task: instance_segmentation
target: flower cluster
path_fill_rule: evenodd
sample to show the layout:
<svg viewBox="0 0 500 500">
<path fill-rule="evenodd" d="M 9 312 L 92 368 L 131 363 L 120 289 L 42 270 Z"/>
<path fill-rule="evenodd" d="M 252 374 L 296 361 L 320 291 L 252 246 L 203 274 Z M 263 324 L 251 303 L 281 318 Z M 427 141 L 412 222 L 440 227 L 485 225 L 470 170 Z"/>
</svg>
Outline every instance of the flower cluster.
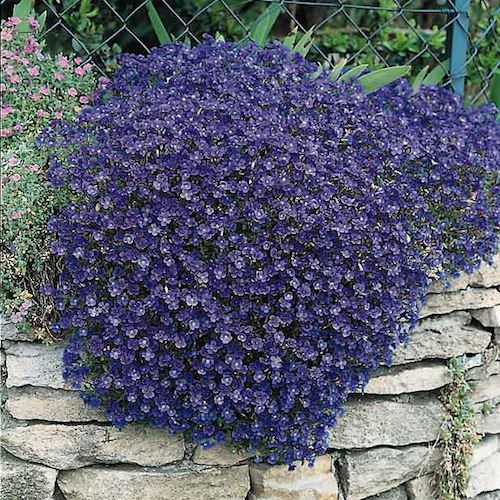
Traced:
<svg viewBox="0 0 500 500">
<path fill-rule="evenodd" d="M 1 301 L 10 319 L 21 328 L 32 327 L 41 334 L 47 331 L 52 311 L 51 301 L 38 294 L 40 285 L 47 280 L 54 279 L 56 267 L 47 243 L 47 221 L 67 200 L 61 191 L 55 192 L 47 181 L 46 174 L 47 153 L 35 146 L 34 142 L 37 135 L 47 123 L 53 120 L 70 119 L 88 103 L 95 84 L 89 65 L 63 56 L 52 58 L 46 54 L 37 39 L 39 24 L 35 18 L 29 18 L 26 28 L 20 29 L 21 19 L 14 17 L 2 22 L 0 35 L 2 46 L 0 58 L 1 74 L 0 90 L 1 100 L 0 106 L 2 154 L 2 252 L 2 286 Z"/>
<path fill-rule="evenodd" d="M 459 98 L 440 88 L 425 88 L 415 96 L 405 81 L 367 97 L 356 82 L 331 84 L 326 74 L 313 80 L 314 66 L 276 42 L 263 49 L 206 40 L 194 49 L 178 44 L 158 48 L 148 56 L 129 56 L 95 104 L 81 113 L 74 124 L 62 123 L 48 130 L 43 142 L 52 147 L 77 144 L 76 151 L 65 160 L 54 156 L 49 171 L 54 184 L 66 186 L 78 199 L 49 224 L 57 236 L 52 250 L 66 261 L 58 290 L 53 290 L 62 318 L 54 328 L 74 333 L 65 352 L 65 373 L 89 404 L 102 408 L 116 426 L 139 421 L 174 432 L 188 432 L 196 442 L 210 444 L 230 440 L 270 463 L 310 460 L 325 451 L 328 428 L 334 425 L 348 394 L 364 386 L 371 372 L 408 338 L 431 277 L 470 268 L 494 251 L 500 206 L 493 175 L 498 163 L 500 133 L 490 109 L 463 110 Z"/>
</svg>

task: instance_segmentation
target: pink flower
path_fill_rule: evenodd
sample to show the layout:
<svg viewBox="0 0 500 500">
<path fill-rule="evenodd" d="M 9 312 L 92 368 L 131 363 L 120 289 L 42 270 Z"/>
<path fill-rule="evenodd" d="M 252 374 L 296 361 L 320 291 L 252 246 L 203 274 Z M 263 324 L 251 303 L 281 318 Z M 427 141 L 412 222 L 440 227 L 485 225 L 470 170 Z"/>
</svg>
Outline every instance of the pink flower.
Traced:
<svg viewBox="0 0 500 500">
<path fill-rule="evenodd" d="M 2 52 L 2 56 L 6 59 L 9 59 L 13 57 L 14 55 L 14 53 L 10 50 L 5 50 Z"/>
<path fill-rule="evenodd" d="M 0 92 L 4 92 L 6 91 L 6 87 L 5 83 L 1 83 L 0 86 Z"/>
<path fill-rule="evenodd" d="M 35 172 L 41 169 L 40 168 L 38 165 L 31 165 L 27 167 L 26 166 L 26 170 L 30 171 Z"/>
<path fill-rule="evenodd" d="M 11 76 L 15 74 L 15 68 L 13 66 L 9 65 L 4 69 L 4 71 L 7 76 Z"/>
<path fill-rule="evenodd" d="M 30 37 L 26 38 L 26 44 L 24 48 L 24 51 L 29 54 L 31 54 L 35 52 L 38 47 L 38 43 L 34 38 Z"/>
<path fill-rule="evenodd" d="M 85 74 L 85 70 L 80 66 L 79 66 L 75 68 L 75 74 L 77 74 L 79 76 L 84 76 Z"/>
<path fill-rule="evenodd" d="M 0 131 L 0 137 L 8 137 L 12 135 L 12 133 L 11 129 L 6 128 L 2 128 Z"/>
<path fill-rule="evenodd" d="M 26 66 L 30 64 L 30 63 L 29 59 L 23 58 L 19 60 L 21 61 L 19 62 L 21 62 L 23 66 Z"/>
<path fill-rule="evenodd" d="M 8 106 L 0 108 L 0 118 L 4 118 L 8 116 L 8 115 L 12 113 L 13 109 L 11 106 Z"/>
<path fill-rule="evenodd" d="M 30 75 L 31 76 L 38 76 L 39 74 L 39 68 L 37 66 L 33 66 L 35 67 L 28 68 L 28 72 Z"/>
<path fill-rule="evenodd" d="M 87 72 L 91 70 L 92 68 L 92 64 L 90 63 L 86 63 L 83 67 L 83 69 Z"/>
<path fill-rule="evenodd" d="M 22 179 L 21 178 L 20 174 L 16 174 L 18 173 L 15 174 L 11 176 L 11 180 L 14 182 L 18 182 Z"/>
<path fill-rule="evenodd" d="M 12 84 L 16 84 L 21 83 L 22 79 L 19 75 L 18 76 L 17 74 L 10 77 L 10 81 Z"/>
<path fill-rule="evenodd" d="M 30 16 L 29 19 L 29 26 L 35 30 L 39 30 L 38 29 L 40 26 L 37 20 L 32 16 Z"/>
<path fill-rule="evenodd" d="M 44 95 L 46 96 L 50 95 L 50 89 L 46 86 L 40 86 L 39 88 L 39 92 Z"/>
<path fill-rule="evenodd" d="M 69 63 L 67 58 L 61 55 L 58 58 L 58 63 L 61 68 L 67 68 L 69 67 Z"/>
<path fill-rule="evenodd" d="M 13 211 L 11 215 L 12 220 L 16 220 L 20 218 L 21 218 L 22 214 L 20 211 Z"/>
<path fill-rule="evenodd" d="M 39 93 L 35 93 L 31 95 L 31 99 L 36 102 L 42 99 L 42 97 Z"/>
<path fill-rule="evenodd" d="M 8 42 L 12 41 L 13 37 L 12 33 L 10 30 L 2 29 L 0 33 L 0 39 L 6 42 Z"/>
<path fill-rule="evenodd" d="M 16 132 L 22 131 L 23 130 L 23 126 L 19 124 L 15 124 L 17 125 L 14 125 L 13 130 Z"/>
<path fill-rule="evenodd" d="M 63 113 L 60 111 L 56 111 L 54 115 L 55 119 L 62 119 L 63 117 Z"/>
<path fill-rule="evenodd" d="M 82 96 L 79 98 L 79 102 L 82 104 L 88 104 L 89 102 L 89 98 L 86 96 Z"/>
<path fill-rule="evenodd" d="M 67 92 L 69 96 L 74 97 L 78 96 L 77 95 L 77 91 L 74 87 L 70 87 L 72 88 L 69 88 Z"/>
<path fill-rule="evenodd" d="M 14 167 L 18 165 L 19 165 L 20 161 L 17 157 L 11 157 L 8 161 L 8 166 L 10 167 Z"/>
<path fill-rule="evenodd" d="M 63 80 L 64 76 L 64 74 L 60 72 L 57 72 L 54 74 L 54 78 L 59 81 Z"/>
<path fill-rule="evenodd" d="M 42 110 L 37 110 L 36 115 L 37 117 L 42 118 L 46 118 L 48 115 L 46 111 Z"/>
<path fill-rule="evenodd" d="M 18 17 L 10 17 L 7 22 L 6 24 L 9 23 L 9 26 L 16 26 L 22 23 L 21 19 Z"/>
<path fill-rule="evenodd" d="M 103 87 L 104 87 L 110 82 L 109 78 L 105 77 L 106 76 L 101 76 L 98 81 L 100 86 Z"/>
<path fill-rule="evenodd" d="M 15 323 L 19 323 L 22 319 L 22 315 L 18 312 L 14 313 L 13 313 L 10 318 L 12 323 L 17 324 Z"/>
<path fill-rule="evenodd" d="M 74 61 L 76 65 L 80 65 L 82 61 L 81 57 L 76 57 L 74 60 Z"/>
</svg>

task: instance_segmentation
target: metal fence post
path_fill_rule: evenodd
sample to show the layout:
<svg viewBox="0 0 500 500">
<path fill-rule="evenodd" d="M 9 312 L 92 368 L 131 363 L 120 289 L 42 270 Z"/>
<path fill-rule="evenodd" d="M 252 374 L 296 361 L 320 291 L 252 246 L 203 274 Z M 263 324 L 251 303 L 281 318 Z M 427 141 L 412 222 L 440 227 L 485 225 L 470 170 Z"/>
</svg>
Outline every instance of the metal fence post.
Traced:
<svg viewBox="0 0 500 500">
<path fill-rule="evenodd" d="M 464 90 L 465 79 L 467 71 L 466 64 L 469 35 L 469 16 L 470 0 L 454 0 L 455 10 L 453 14 L 454 18 L 449 28 L 447 35 L 447 51 L 449 59 L 451 82 L 452 87 L 455 92 L 463 96 Z"/>
</svg>

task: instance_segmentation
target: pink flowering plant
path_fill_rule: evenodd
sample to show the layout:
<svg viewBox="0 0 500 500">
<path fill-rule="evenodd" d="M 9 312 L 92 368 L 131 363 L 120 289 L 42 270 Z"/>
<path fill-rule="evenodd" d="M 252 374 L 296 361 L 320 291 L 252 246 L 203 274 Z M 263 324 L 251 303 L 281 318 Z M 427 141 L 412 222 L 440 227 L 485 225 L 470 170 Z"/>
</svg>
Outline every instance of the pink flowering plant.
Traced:
<svg viewBox="0 0 500 500">
<path fill-rule="evenodd" d="M 57 273 L 58 261 L 49 252 L 49 239 L 46 228 L 49 219 L 69 201 L 65 190 L 53 190 L 46 177 L 47 153 L 35 144 L 36 137 L 45 126 L 60 119 L 71 120 L 90 100 L 96 82 L 90 64 L 83 64 L 80 59 L 60 55 L 53 57 L 47 54 L 39 38 L 40 22 L 33 17 L 23 21 L 18 17 L 13 17 L 1 23 L 1 79 L 0 84 L 1 102 L 0 106 L 2 155 L 1 161 L 2 213 L 2 286 L 0 298 L 4 315 L 24 330 L 31 329 L 39 336 L 47 336 L 49 323 L 55 318 L 52 301 L 40 293 L 40 285 L 53 282 Z"/>
</svg>

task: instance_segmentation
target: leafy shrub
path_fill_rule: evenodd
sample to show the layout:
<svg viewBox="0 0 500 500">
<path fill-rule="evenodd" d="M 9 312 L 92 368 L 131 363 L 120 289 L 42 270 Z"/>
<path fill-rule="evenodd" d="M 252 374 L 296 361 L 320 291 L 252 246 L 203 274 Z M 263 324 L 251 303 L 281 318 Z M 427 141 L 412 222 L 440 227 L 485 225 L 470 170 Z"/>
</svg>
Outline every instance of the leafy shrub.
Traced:
<svg viewBox="0 0 500 500">
<path fill-rule="evenodd" d="M 325 452 L 328 427 L 333 426 L 349 393 L 365 385 L 369 375 L 408 336 L 431 278 L 472 268 L 494 251 L 500 206 L 494 178 L 498 160 L 500 134 L 491 108 L 464 110 L 458 97 L 441 88 L 423 88 L 416 96 L 405 81 L 367 96 L 356 82 L 331 83 L 327 73 L 311 79 L 316 67 L 276 42 L 263 49 L 207 40 L 192 50 L 184 45 L 166 45 L 145 56 L 129 56 L 95 104 L 81 113 L 75 124 L 60 124 L 48 130 L 43 143 L 56 148 L 75 143 L 76 151 L 67 158 L 53 157 L 49 175 L 56 186 L 63 185 L 78 199 L 50 223 L 57 237 L 52 249 L 67 263 L 58 288 L 52 292 L 63 316 L 55 328 L 74 333 L 65 352 L 65 373 L 89 404 L 102 407 L 115 426 L 141 421 L 174 432 L 187 431 L 195 441 L 208 444 L 230 440 L 244 448 L 257 450 L 257 460 L 289 463 Z"/>
<path fill-rule="evenodd" d="M 39 294 L 39 286 L 47 281 L 54 281 L 57 267 L 56 260 L 51 256 L 47 240 L 47 223 L 50 217 L 67 202 L 66 193 L 52 189 L 46 178 L 47 153 L 39 149 L 34 143 L 36 137 L 43 127 L 52 120 L 71 118 L 87 104 L 95 83 L 90 71 L 90 65 L 78 66 L 79 61 L 62 56 L 52 58 L 46 54 L 36 38 L 39 28 L 38 21 L 32 17 L 26 25 L 28 32 L 17 29 L 22 20 L 18 18 L 11 18 L 1 24 L 2 53 L 1 58 L 2 71 L 1 75 L 2 157 L 2 227 L 3 231 L 1 243 L 2 257 L 2 289 L 0 297 L 6 314 L 23 329 L 32 327 L 42 334 L 47 332 L 46 327 L 51 323 L 53 310 L 51 301 Z"/>
</svg>

